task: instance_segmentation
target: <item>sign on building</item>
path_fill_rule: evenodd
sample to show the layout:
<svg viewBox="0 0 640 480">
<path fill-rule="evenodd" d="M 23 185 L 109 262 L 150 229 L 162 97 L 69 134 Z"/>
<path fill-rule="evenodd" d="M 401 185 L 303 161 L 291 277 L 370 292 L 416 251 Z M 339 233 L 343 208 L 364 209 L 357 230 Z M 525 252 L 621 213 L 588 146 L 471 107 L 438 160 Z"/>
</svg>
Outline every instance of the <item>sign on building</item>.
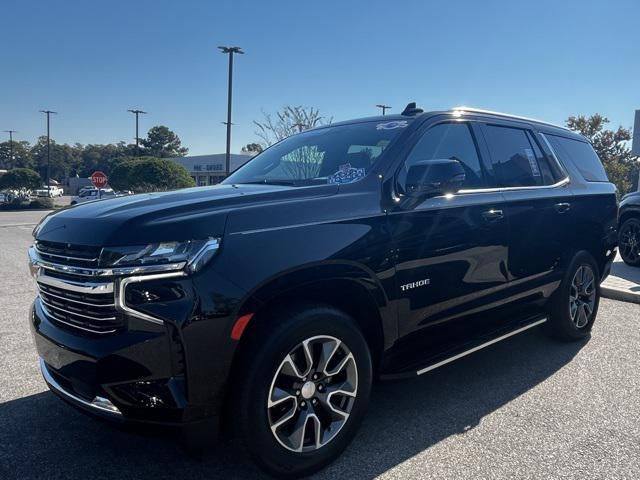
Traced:
<svg viewBox="0 0 640 480">
<path fill-rule="evenodd" d="M 635 119 L 633 132 L 632 149 L 632 153 L 635 155 L 640 156 L 640 110 L 635 110 Z"/>
</svg>

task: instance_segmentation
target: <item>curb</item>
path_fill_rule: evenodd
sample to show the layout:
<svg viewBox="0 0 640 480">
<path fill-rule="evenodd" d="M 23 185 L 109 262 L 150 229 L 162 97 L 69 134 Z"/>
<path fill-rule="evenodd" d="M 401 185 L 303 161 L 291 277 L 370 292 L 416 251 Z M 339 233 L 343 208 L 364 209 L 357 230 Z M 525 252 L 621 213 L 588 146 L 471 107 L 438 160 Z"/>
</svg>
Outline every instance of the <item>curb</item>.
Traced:
<svg viewBox="0 0 640 480">
<path fill-rule="evenodd" d="M 625 302 L 640 304 L 640 293 L 636 293 L 623 289 L 601 285 L 600 289 L 602 297 Z"/>
</svg>

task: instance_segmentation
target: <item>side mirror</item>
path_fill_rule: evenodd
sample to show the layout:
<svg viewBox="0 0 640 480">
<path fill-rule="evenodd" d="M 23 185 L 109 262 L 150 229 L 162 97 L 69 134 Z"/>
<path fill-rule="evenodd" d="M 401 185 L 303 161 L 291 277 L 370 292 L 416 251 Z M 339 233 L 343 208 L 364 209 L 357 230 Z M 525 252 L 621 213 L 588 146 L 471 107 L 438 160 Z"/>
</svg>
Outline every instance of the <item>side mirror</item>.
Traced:
<svg viewBox="0 0 640 480">
<path fill-rule="evenodd" d="M 404 190 L 407 196 L 416 197 L 435 196 L 450 193 L 455 193 L 460 190 L 464 183 L 465 179 L 465 170 L 459 161 L 454 159 L 435 159 L 419 161 L 411 165 L 407 173 Z"/>
</svg>

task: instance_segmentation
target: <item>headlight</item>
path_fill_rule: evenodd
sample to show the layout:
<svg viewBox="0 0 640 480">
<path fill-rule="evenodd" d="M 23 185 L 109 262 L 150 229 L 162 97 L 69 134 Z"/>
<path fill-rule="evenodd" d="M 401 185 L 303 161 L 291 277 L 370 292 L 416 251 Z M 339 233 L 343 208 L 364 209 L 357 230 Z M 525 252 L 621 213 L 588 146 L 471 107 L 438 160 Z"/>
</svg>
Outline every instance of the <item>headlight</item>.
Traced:
<svg viewBox="0 0 640 480">
<path fill-rule="evenodd" d="M 178 269 L 185 267 L 192 272 L 196 272 L 212 258 L 219 247 L 219 239 L 207 239 L 205 240 L 193 240 L 177 242 L 166 242 L 154 243 L 142 246 L 112 247 L 103 248 L 100 258 L 100 267 L 111 267 L 115 269 L 122 267 L 142 267 L 141 272 L 145 266 L 173 265 Z"/>
</svg>

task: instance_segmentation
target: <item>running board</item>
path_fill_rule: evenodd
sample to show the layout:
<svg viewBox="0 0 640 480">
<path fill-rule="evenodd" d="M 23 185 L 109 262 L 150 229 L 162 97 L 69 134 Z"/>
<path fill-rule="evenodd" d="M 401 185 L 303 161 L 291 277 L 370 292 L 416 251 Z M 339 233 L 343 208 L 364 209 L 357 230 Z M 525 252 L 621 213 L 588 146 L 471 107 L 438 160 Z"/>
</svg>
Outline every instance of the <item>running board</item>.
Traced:
<svg viewBox="0 0 640 480">
<path fill-rule="evenodd" d="M 416 372 L 418 376 L 431 371 L 477 351 L 523 332 L 546 322 L 547 318 L 546 317 L 520 328 L 488 341 L 443 360 L 421 369 Z"/>
</svg>

